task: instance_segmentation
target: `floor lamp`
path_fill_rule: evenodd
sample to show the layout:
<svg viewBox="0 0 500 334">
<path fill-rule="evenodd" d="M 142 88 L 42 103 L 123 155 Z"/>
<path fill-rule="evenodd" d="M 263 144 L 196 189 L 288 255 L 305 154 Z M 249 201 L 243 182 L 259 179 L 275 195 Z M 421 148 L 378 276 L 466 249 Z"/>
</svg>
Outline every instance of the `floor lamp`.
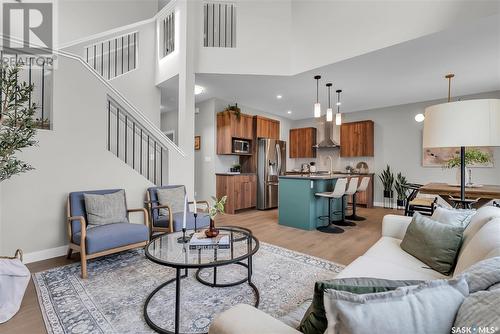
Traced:
<svg viewBox="0 0 500 334">
<path fill-rule="evenodd" d="M 452 75 L 445 76 L 450 82 L 449 86 L 448 103 L 443 103 L 425 108 L 425 115 L 423 133 L 423 148 L 433 148 L 460 147 L 461 163 L 461 167 L 460 200 L 462 207 L 466 207 L 465 190 L 465 147 L 485 147 L 500 146 L 500 99 L 480 99 L 451 102 L 450 92 Z"/>
</svg>

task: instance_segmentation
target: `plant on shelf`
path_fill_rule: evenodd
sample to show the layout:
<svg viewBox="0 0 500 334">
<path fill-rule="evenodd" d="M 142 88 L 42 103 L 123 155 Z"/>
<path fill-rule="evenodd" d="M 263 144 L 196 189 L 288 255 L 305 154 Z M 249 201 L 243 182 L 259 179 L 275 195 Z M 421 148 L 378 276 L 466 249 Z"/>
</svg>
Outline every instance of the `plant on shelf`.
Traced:
<svg viewBox="0 0 500 334">
<path fill-rule="evenodd" d="M 236 102 L 235 105 L 229 105 L 223 110 L 225 111 L 234 112 L 238 120 L 240 118 L 241 114 L 241 110 L 238 106 Z"/>
<path fill-rule="evenodd" d="M 210 218 L 210 224 L 209 229 L 206 230 L 205 233 L 207 237 L 215 237 L 219 234 L 219 230 L 215 228 L 215 217 L 219 214 L 224 214 L 225 210 L 225 205 L 227 200 L 227 196 L 224 196 L 219 199 L 215 198 L 217 197 L 212 197 L 213 201 L 214 201 L 213 205 L 209 205 L 208 213 Z"/>
<path fill-rule="evenodd" d="M 394 189 L 396 190 L 397 200 L 397 206 L 400 207 L 404 207 L 406 198 L 407 188 L 408 183 L 406 177 L 401 174 L 403 173 L 399 172 L 396 177 Z"/>
<path fill-rule="evenodd" d="M 30 97 L 34 86 L 18 80 L 20 70 L 22 69 L 22 64 L 12 65 L 2 62 L 1 67 L 1 95 L 0 118 L 0 182 L 8 179 L 15 175 L 29 171 L 33 169 L 31 165 L 17 158 L 16 154 L 25 148 L 34 146 L 38 143 L 35 138 L 36 134 L 37 121 L 34 118 L 36 107 L 35 103 L 30 104 Z"/>
<path fill-rule="evenodd" d="M 465 152 L 465 161 L 467 186 L 473 186 L 472 178 L 471 167 L 475 165 L 484 165 L 492 162 L 492 158 L 490 154 L 475 148 L 467 148 Z M 457 176 L 457 182 L 460 183 L 460 175 L 461 159 L 459 154 L 453 158 L 447 161 L 445 168 L 459 168 Z"/>
<path fill-rule="evenodd" d="M 386 168 L 379 176 L 384 188 L 384 197 L 389 198 L 393 198 L 393 193 L 394 175 L 391 170 L 389 165 L 388 164 Z"/>
</svg>

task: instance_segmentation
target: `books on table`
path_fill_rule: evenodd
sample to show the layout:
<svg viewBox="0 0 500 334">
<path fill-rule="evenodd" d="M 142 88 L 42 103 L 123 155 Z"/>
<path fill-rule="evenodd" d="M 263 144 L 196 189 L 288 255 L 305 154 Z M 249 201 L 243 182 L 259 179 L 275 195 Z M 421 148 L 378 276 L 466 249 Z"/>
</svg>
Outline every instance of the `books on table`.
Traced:
<svg viewBox="0 0 500 334">
<path fill-rule="evenodd" d="M 198 232 L 193 234 L 189 242 L 189 249 L 216 249 L 214 248 L 222 249 L 230 249 L 230 238 L 229 234 L 221 233 L 217 236 L 212 238 L 207 237 L 204 232 Z"/>
</svg>

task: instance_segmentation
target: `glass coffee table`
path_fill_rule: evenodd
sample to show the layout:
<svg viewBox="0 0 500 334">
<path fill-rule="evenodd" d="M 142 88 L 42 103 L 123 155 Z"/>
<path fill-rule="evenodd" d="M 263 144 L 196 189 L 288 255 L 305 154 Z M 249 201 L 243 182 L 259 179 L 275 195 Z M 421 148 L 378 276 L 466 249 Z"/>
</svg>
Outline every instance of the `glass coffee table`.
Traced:
<svg viewBox="0 0 500 334">
<path fill-rule="evenodd" d="M 155 331 L 161 333 L 179 333 L 181 279 L 187 277 L 189 269 L 196 269 L 196 279 L 202 284 L 212 287 L 224 288 L 241 284 L 247 282 L 252 289 L 256 298 L 255 307 L 258 307 L 260 297 L 258 289 L 252 282 L 252 258 L 259 248 L 259 240 L 252 235 L 251 230 L 240 227 L 227 226 L 218 228 L 221 233 L 229 234 L 229 248 L 225 249 L 220 248 L 210 249 L 190 249 L 189 243 L 178 242 L 178 238 L 182 236 L 182 232 L 161 235 L 151 240 L 145 249 L 146 258 L 156 263 L 176 269 L 176 277 L 163 283 L 150 293 L 145 302 L 144 309 L 144 316 L 147 324 Z M 171 283 L 175 283 L 175 304 L 174 331 L 162 328 L 153 322 L 148 314 L 148 305 L 152 298 L 163 288 Z M 217 283 L 217 268 L 228 265 L 238 265 L 247 268 L 245 277 L 238 281 L 227 283 Z M 213 280 L 207 281 L 200 276 L 200 271 L 211 267 L 213 271 Z M 186 235 L 190 234 L 194 231 L 187 231 Z"/>
</svg>

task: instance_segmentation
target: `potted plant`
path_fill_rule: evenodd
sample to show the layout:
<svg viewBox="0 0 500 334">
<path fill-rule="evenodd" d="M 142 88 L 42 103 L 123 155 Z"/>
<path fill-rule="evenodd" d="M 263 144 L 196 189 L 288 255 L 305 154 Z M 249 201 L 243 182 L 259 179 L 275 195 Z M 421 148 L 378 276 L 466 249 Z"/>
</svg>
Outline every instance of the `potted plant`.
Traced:
<svg viewBox="0 0 500 334">
<path fill-rule="evenodd" d="M 241 114 L 241 110 L 238 106 L 236 102 L 235 105 L 228 105 L 224 110 L 224 111 L 233 112 L 237 118 L 238 119 L 240 119 Z"/>
<path fill-rule="evenodd" d="M 211 238 L 215 237 L 219 234 L 219 230 L 215 228 L 215 217 L 219 214 L 224 214 L 225 210 L 225 205 L 227 200 L 227 196 L 223 196 L 222 198 L 218 199 L 216 197 L 212 197 L 214 204 L 209 206 L 208 212 L 210 219 L 210 224 L 209 229 L 206 230 L 205 233 L 207 237 Z"/>
<path fill-rule="evenodd" d="M 396 177 L 394 189 L 396 190 L 397 200 L 397 206 L 400 207 L 404 207 L 405 205 L 407 189 L 407 181 L 406 177 L 401 174 L 401 172 L 399 172 Z"/>
<path fill-rule="evenodd" d="M 230 169 L 231 172 L 240 172 L 241 170 L 241 165 L 238 163 L 234 163 Z"/>
<path fill-rule="evenodd" d="M 31 94 L 34 86 L 18 80 L 20 70 L 22 69 L 22 65 L 9 65 L 2 61 L 1 68 L 1 98 L 2 103 L 0 111 L 0 182 L 8 179 L 15 175 L 32 170 L 32 166 L 25 162 L 18 159 L 15 154 L 25 148 L 34 146 L 38 143 L 35 139 L 36 133 L 36 121 L 34 118 L 36 107 L 35 103 L 29 104 Z"/>
<path fill-rule="evenodd" d="M 393 198 L 393 193 L 394 175 L 391 170 L 389 165 L 388 164 L 386 168 L 379 176 L 384 188 L 384 197 L 387 198 Z"/>
<path fill-rule="evenodd" d="M 492 162 L 492 158 L 489 154 L 478 149 L 470 148 L 465 150 L 465 159 L 466 173 L 465 177 L 467 181 L 465 186 L 472 186 L 473 184 L 472 179 L 471 166 L 476 165 L 483 165 Z M 461 164 L 461 158 L 459 154 L 453 158 L 447 161 L 445 168 L 458 168 L 457 175 L 457 183 L 460 184 L 461 180 L 460 170 Z"/>
</svg>

